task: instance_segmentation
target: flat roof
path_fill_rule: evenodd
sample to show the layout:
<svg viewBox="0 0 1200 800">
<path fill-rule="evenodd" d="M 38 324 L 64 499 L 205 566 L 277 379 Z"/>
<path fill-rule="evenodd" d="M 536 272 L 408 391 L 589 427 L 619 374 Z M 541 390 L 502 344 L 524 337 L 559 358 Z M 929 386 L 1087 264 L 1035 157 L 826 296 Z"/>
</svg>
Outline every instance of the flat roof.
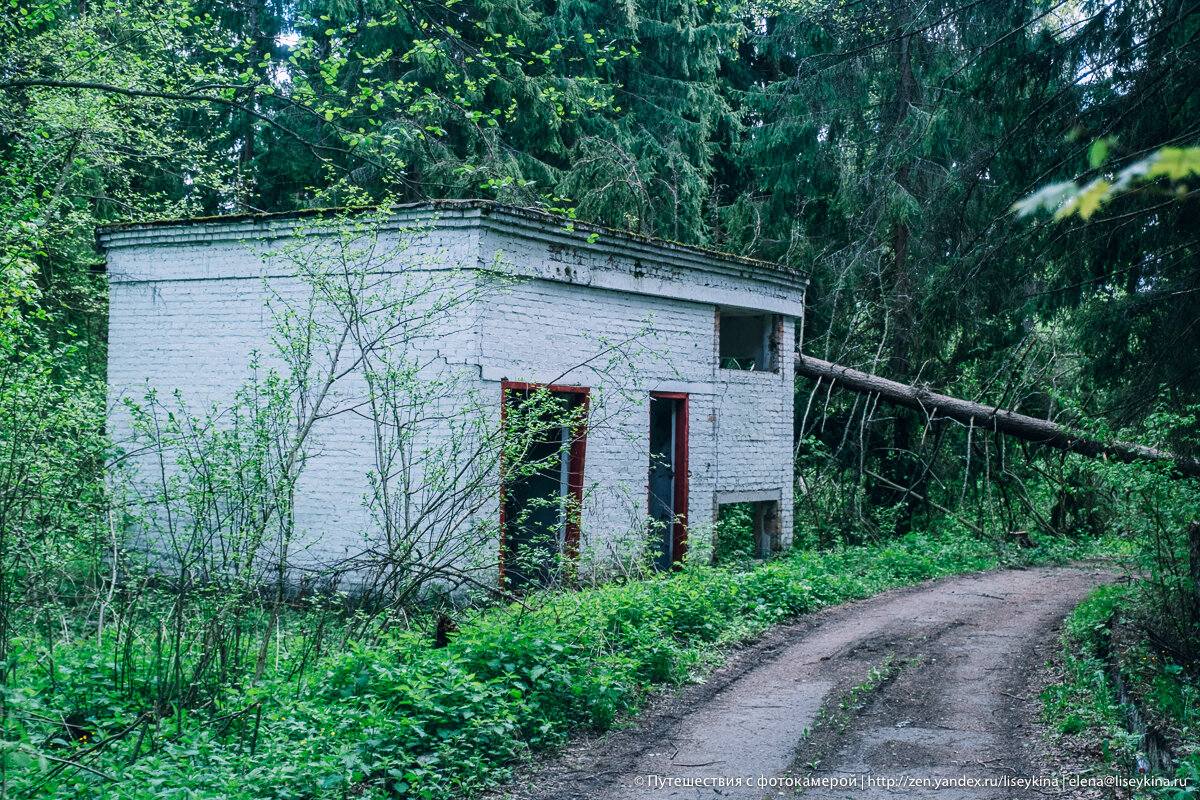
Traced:
<svg viewBox="0 0 1200 800">
<path fill-rule="evenodd" d="M 730 267 L 740 267 L 762 277 L 771 277 L 777 282 L 802 287 L 807 284 L 807 273 L 794 267 L 579 221 L 540 210 L 513 206 L 484 199 L 439 200 L 390 206 L 387 211 L 397 219 L 418 220 L 426 212 L 439 216 L 449 211 L 454 216 L 496 220 L 508 229 L 525 230 L 543 237 L 553 233 L 556 239 L 567 239 L 572 246 L 588 249 L 602 239 L 608 247 L 617 244 L 630 251 L 649 250 L 672 253 L 694 266 L 699 262 L 721 262 Z M 286 236 L 292 226 L 287 221 L 324 217 L 335 218 L 361 213 L 380 212 L 380 207 L 351 207 L 301 210 L 269 213 L 247 213 L 202 217 L 127 222 L 97 227 L 95 232 L 98 246 L 103 250 L 130 245 L 195 243 L 220 239 L 235 239 Z M 173 228 L 176 234 L 159 243 L 153 232 L 162 232 Z"/>
</svg>

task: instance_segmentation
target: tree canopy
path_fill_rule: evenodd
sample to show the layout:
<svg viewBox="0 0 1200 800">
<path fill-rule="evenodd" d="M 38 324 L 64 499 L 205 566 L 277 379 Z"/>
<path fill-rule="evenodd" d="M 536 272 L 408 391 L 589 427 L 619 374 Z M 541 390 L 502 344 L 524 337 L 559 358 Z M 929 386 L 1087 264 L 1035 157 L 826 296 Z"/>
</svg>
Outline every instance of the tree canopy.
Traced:
<svg viewBox="0 0 1200 800">
<path fill-rule="evenodd" d="M 1152 153 L 1184 153 L 1200 139 L 1197 99 L 1200 10 L 1180 0 L 792 1 L 633 0 L 626 2 L 483 0 L 168 2 L 13 0 L 0 25 L 0 223 L 7 313 L 30 322 L 46 348 L 72 343 L 63 369 L 103 378 L 104 300 L 91 229 L 112 220 L 284 210 L 478 195 L 676 240 L 800 266 L 813 276 L 802 348 L 818 357 L 1042 415 L 1102 416 L 1132 426 L 1156 409 L 1184 410 L 1200 386 L 1199 299 L 1194 172 L 1144 170 Z M 871 457 L 889 460 L 891 480 L 915 469 L 920 420 L 904 414 L 872 423 Z M 1076 185 L 1074 215 L 1020 217 L 1013 204 L 1065 199 Z"/>
</svg>

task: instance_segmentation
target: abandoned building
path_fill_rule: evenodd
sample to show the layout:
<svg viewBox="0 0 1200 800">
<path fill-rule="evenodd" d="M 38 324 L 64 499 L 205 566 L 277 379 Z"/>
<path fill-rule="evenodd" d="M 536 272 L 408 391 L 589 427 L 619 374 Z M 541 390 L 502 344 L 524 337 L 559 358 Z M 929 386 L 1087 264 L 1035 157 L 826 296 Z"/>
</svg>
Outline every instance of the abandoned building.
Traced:
<svg viewBox="0 0 1200 800">
<path fill-rule="evenodd" d="M 421 537 L 437 539 L 439 526 L 484 532 L 476 548 L 494 575 L 515 585 L 543 580 L 549 558 L 582 559 L 596 568 L 639 549 L 663 568 L 692 551 L 707 552 L 721 504 L 754 502 L 756 546 L 761 554 L 789 547 L 793 529 L 793 339 L 803 313 L 805 276 L 790 268 L 634 235 L 485 201 L 450 201 L 392 208 L 356 239 L 359 291 L 411 306 L 376 341 L 407 336 L 375 351 L 380 364 L 404 348 L 421 385 L 441 387 L 422 401 L 437 408 L 415 416 L 436 421 L 380 462 L 381 440 L 397 431 L 370 422 L 363 386 L 380 375 L 346 377 L 314 421 L 288 513 L 295 532 L 291 560 L 334 563 L 377 535 L 384 510 L 370 499 L 391 467 L 402 462 L 423 477 L 400 482 L 408 514 L 425 515 Z M 178 395 L 193 409 L 218 407 L 245 386 L 255 363 L 287 367 L 278 350 L 282 309 L 290 309 L 293 335 L 298 311 L 338 325 L 338 312 L 315 309 L 311 297 L 327 290 L 319 264 L 346 259 L 346 217 L 286 214 L 124 224 L 98 230 L 110 287 L 109 376 L 114 436 L 131 437 L 131 413 L 121 401 Z M 477 452 L 502 446 L 488 438 L 487 424 L 506 425 L 535 392 L 564 415 L 527 441 L 523 453 L 540 465 L 520 476 L 503 470 L 503 459 Z M 432 494 L 471 471 L 432 464 L 434 451 L 448 460 L 474 458 L 476 498 L 444 511 Z M 469 407 L 484 416 L 479 426 L 452 421 Z M 535 523 L 551 533 L 540 545 L 530 532 Z M 322 356 L 311 363 L 314 375 L 327 366 Z M 142 460 L 140 479 L 158 469 Z"/>
</svg>

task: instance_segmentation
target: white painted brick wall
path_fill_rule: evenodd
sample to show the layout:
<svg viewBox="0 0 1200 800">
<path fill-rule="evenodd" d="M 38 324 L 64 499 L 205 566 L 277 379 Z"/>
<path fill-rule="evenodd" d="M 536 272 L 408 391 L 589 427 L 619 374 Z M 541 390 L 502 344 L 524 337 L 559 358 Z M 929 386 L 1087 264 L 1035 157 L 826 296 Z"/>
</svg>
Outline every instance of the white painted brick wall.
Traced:
<svg viewBox="0 0 1200 800">
<path fill-rule="evenodd" d="M 419 259 L 434 266 L 427 279 L 441 282 L 457 266 L 492 268 L 499 263 L 512 277 L 495 286 L 484 300 L 441 323 L 430 370 L 450 370 L 461 377 L 462 392 L 477 392 L 499 412 L 502 380 L 582 385 L 592 389 L 593 420 L 587 437 L 583 550 L 601 559 L 640 538 L 646 509 L 648 396 L 654 390 L 689 394 L 689 524 L 695 536 L 709 536 L 719 493 L 778 492 L 784 543 L 790 543 L 792 523 L 792 362 L 784 356 L 777 373 L 719 369 L 716 357 L 715 308 L 721 303 L 783 314 L 782 351 L 788 354 L 803 301 L 803 280 L 743 261 L 589 228 L 565 231 L 562 223 L 486 205 L 444 209 L 385 270 Z M 280 255 L 296 245 L 288 221 L 267 221 L 117 228 L 99 234 L 107 249 L 110 284 L 109 378 L 112 396 L 139 399 L 150 386 L 165 396 L 178 387 L 194 405 L 225 402 L 247 378 L 251 351 L 271 352 L 271 294 L 299 299 L 306 291 Z M 364 505 L 370 459 L 370 425 L 350 414 L 320 422 L 313 453 L 300 484 L 296 516 L 307 558 L 324 563 L 354 553 L 370 523 Z M 128 433 L 128 420 L 117 406 L 111 425 L 118 438 Z M 479 520 L 495 525 L 495 502 L 480 509 Z M 388 252 L 398 233 L 382 233 L 378 250 Z M 354 402 L 352 381 L 342 389 L 341 404 Z M 401 212 L 396 226 L 414 217 Z"/>
</svg>

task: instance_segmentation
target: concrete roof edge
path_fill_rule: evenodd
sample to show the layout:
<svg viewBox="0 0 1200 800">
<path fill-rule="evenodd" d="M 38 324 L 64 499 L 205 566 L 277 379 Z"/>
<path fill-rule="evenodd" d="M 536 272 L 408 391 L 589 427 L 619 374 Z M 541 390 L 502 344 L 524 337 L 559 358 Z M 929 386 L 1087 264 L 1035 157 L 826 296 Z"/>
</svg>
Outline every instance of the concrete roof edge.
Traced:
<svg viewBox="0 0 1200 800">
<path fill-rule="evenodd" d="M 715 260 L 771 274 L 799 286 L 807 285 L 807 273 L 797 268 L 766 261 L 580 221 L 536 209 L 516 207 L 484 199 L 426 201 L 392 206 L 387 211 L 388 215 L 416 217 L 421 211 L 468 213 L 475 210 L 480 218 L 494 217 L 505 218 L 518 227 L 556 227 L 560 233 L 573 239 L 576 245 L 590 249 L 597 241 L 592 234 L 611 243 L 616 242 L 649 255 L 652 250 L 673 252 L 686 257 L 688 261 Z M 384 210 L 377 206 L 311 209 L 284 212 L 232 214 L 215 216 L 119 223 L 97 227 L 95 233 L 98 247 L 103 250 L 115 245 L 127 235 L 159 229 L 213 228 L 248 223 L 256 225 L 324 217 L 332 219 Z M 291 223 L 263 231 L 262 235 L 285 235 Z"/>
</svg>

